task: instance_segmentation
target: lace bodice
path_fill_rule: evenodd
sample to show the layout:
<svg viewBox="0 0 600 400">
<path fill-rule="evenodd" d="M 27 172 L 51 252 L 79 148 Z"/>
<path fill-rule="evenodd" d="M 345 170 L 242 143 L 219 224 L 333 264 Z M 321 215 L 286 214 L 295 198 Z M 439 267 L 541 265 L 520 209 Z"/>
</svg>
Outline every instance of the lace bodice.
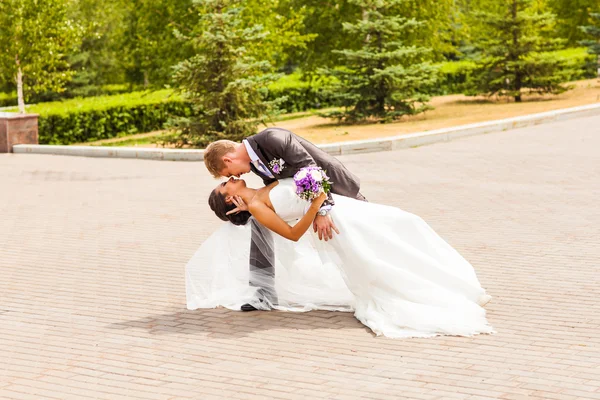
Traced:
<svg viewBox="0 0 600 400">
<path fill-rule="evenodd" d="M 299 198 L 296 193 L 296 186 L 292 178 L 280 180 L 277 186 L 270 190 L 269 197 L 271 202 L 277 214 L 285 221 L 291 221 L 299 219 L 303 216 L 310 205 L 310 203 Z"/>
</svg>

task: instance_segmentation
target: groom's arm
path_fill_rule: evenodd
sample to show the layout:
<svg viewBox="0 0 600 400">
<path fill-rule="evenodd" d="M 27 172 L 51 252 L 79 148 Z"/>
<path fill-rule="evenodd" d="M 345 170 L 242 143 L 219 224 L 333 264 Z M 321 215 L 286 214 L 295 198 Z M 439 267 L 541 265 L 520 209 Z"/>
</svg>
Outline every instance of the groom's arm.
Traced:
<svg viewBox="0 0 600 400">
<path fill-rule="evenodd" d="M 264 143 L 266 143 L 272 153 L 277 155 L 284 160 L 284 162 L 295 169 L 311 166 L 317 166 L 316 162 L 310 154 L 291 132 L 279 129 L 269 129 L 265 134 Z M 322 209 L 330 210 L 335 203 L 331 194 L 332 193 L 328 193 L 328 198 L 323 204 Z"/>
<path fill-rule="evenodd" d="M 281 129 L 270 129 L 263 132 L 265 134 L 263 147 L 268 147 L 271 153 L 281 158 L 290 166 L 295 169 L 298 169 L 309 166 L 317 166 L 316 162 L 310 154 L 291 132 Z M 332 219 L 329 215 L 318 215 L 314 218 L 313 225 L 314 232 L 317 232 L 320 240 L 324 239 L 326 241 L 333 238 L 333 232 L 340 234 Z M 329 212 L 335 203 L 331 192 L 327 194 L 327 198 L 320 209 Z"/>
</svg>

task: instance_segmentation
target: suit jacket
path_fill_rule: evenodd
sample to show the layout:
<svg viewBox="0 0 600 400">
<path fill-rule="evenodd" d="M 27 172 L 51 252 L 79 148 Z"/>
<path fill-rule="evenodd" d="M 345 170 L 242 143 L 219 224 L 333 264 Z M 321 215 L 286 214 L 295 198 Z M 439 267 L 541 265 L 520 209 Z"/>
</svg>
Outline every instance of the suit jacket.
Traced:
<svg viewBox="0 0 600 400">
<path fill-rule="evenodd" d="M 332 183 L 331 193 L 353 198 L 358 198 L 360 187 L 360 179 L 353 174 L 338 160 L 308 141 L 287 130 L 280 128 L 268 128 L 246 139 L 259 158 L 270 171 L 275 178 L 266 177 L 262 174 L 251 164 L 252 171 L 261 177 L 266 185 L 280 179 L 293 177 L 298 170 L 307 166 L 317 166 L 327 171 Z M 284 167 L 279 174 L 274 173 L 269 165 L 271 161 L 281 159 L 285 162 Z M 330 194 L 325 204 L 334 205 L 333 199 Z"/>
</svg>

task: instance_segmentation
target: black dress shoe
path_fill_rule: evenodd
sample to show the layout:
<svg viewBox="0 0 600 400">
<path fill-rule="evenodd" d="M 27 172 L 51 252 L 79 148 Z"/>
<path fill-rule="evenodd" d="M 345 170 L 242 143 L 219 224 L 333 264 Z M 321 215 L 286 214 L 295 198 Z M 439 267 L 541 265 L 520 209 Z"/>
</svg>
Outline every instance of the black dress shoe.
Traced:
<svg viewBox="0 0 600 400">
<path fill-rule="evenodd" d="M 247 303 L 241 306 L 241 311 L 247 312 L 250 311 L 254 311 L 258 310 L 257 308 L 252 305 Z"/>
</svg>

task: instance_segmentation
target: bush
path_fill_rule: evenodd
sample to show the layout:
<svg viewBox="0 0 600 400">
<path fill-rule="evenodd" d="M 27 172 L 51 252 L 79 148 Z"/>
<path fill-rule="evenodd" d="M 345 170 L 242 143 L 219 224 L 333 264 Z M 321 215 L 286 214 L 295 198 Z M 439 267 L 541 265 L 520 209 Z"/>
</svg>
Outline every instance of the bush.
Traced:
<svg viewBox="0 0 600 400">
<path fill-rule="evenodd" d="M 441 95 L 458 93 L 462 93 L 465 89 L 472 76 L 472 74 L 476 67 L 476 63 L 469 60 L 464 60 L 462 61 L 446 62 L 437 64 L 438 69 L 439 83 L 436 94 Z"/>
<path fill-rule="evenodd" d="M 472 85 L 470 81 L 476 68 L 476 62 L 469 60 L 461 60 L 463 61 L 447 62 L 437 64 L 439 69 L 440 83 L 438 92 L 435 94 L 442 95 L 446 94 L 463 93 Z M 594 78 L 595 74 L 594 67 L 592 60 L 585 48 L 573 48 L 564 50 L 542 53 L 535 57 L 559 59 L 565 67 L 566 81 L 570 81 Z"/>
<path fill-rule="evenodd" d="M 336 105 L 332 97 L 325 93 L 322 82 L 315 81 L 310 83 L 301 80 L 301 73 L 295 73 L 284 76 L 269 86 L 268 91 L 267 100 L 274 100 L 284 96 L 286 100 L 280 103 L 280 107 L 285 110 L 286 113 L 290 113 L 322 108 Z"/>
<path fill-rule="evenodd" d="M 0 107 L 7 107 L 14 106 L 17 104 L 17 100 L 16 95 L 11 94 L 7 93 L 0 93 Z"/>
<path fill-rule="evenodd" d="M 192 107 L 170 89 L 153 92 L 136 92 L 120 95 L 79 98 L 57 102 L 41 103 L 27 107 L 28 111 L 40 114 L 39 124 L 40 144 L 67 144 L 92 141 L 163 129 L 170 117 L 188 117 L 192 115 Z M 268 87 L 267 99 L 272 100 L 282 96 L 288 97 L 281 105 L 288 113 L 335 106 L 336 102 L 323 91 L 323 83 L 318 81 L 310 83 L 302 81 L 299 72 L 285 76 Z M 463 93 L 467 87 L 476 64 L 472 61 L 465 60 L 456 62 L 447 62 L 438 64 L 440 80 L 439 89 L 436 94 Z M 595 78 L 595 68 L 592 56 L 587 53 L 584 47 L 539 54 L 540 57 L 552 57 L 562 59 L 568 72 L 568 80 Z M 11 94 L 0 93 L 0 106 L 16 106 L 16 98 Z M 121 86 L 106 88 L 107 91 L 120 91 L 125 89 Z M 7 111 L 17 111 L 15 107 Z"/>
<path fill-rule="evenodd" d="M 25 99 L 27 104 L 33 104 L 45 102 L 57 102 L 63 100 L 82 97 L 87 97 L 113 95 L 126 93 L 130 91 L 127 85 L 119 84 L 113 84 L 100 87 L 90 87 L 85 91 L 54 93 L 51 92 L 47 93 L 35 94 Z M 12 107 L 17 105 L 17 97 L 16 92 L 12 93 L 0 93 L 0 107 Z"/>
<path fill-rule="evenodd" d="M 27 107 L 28 112 L 40 114 L 39 123 L 39 140 L 41 144 L 68 144 L 92 141 L 163 129 L 164 125 L 171 116 L 190 116 L 192 112 L 191 106 L 169 90 L 163 90 L 151 93 L 143 92 L 131 93 L 123 95 L 67 100 L 62 102 L 43 103 Z"/>
</svg>

